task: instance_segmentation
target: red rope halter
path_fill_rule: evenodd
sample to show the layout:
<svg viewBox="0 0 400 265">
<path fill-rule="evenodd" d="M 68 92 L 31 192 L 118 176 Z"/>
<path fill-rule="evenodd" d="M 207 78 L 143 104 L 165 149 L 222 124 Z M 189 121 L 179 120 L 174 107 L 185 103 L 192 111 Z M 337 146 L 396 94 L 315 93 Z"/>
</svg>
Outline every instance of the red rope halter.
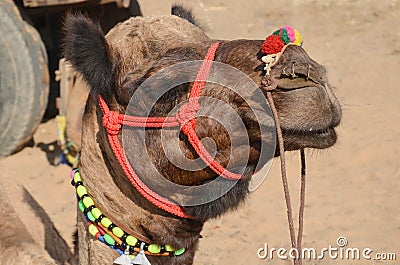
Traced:
<svg viewBox="0 0 400 265">
<path fill-rule="evenodd" d="M 107 130 L 109 142 L 114 154 L 122 168 L 125 174 L 132 184 L 139 192 L 143 196 L 157 207 L 177 216 L 187 218 L 194 219 L 194 217 L 186 214 L 182 207 L 157 194 L 144 184 L 137 175 L 129 163 L 117 136 L 123 125 L 134 127 L 154 128 L 173 127 L 180 127 L 181 131 L 187 136 L 189 141 L 199 156 L 206 164 L 211 169 L 221 177 L 232 180 L 242 179 L 242 175 L 233 173 L 221 166 L 209 153 L 203 145 L 195 132 L 197 111 L 200 109 L 199 98 L 205 84 L 211 68 L 219 42 L 217 42 L 210 47 L 206 55 L 198 72 L 191 91 L 188 102 L 182 105 L 177 114 L 173 117 L 138 117 L 125 115 L 115 111 L 111 111 L 100 94 L 99 96 L 99 102 L 103 115 L 102 121 L 103 125 Z"/>
</svg>

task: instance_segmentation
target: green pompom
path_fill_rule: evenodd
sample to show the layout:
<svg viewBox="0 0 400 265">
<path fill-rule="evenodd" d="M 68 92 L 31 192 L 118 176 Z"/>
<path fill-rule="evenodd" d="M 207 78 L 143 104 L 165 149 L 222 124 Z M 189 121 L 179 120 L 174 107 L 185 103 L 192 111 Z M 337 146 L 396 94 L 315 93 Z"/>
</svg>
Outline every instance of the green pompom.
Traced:
<svg viewBox="0 0 400 265">
<path fill-rule="evenodd" d="M 285 28 L 281 28 L 277 30 L 273 33 L 273 35 L 277 35 L 278 36 L 284 41 L 285 45 L 290 43 L 291 42 L 290 40 L 290 36 L 289 38 L 288 33 L 286 29 Z"/>
</svg>

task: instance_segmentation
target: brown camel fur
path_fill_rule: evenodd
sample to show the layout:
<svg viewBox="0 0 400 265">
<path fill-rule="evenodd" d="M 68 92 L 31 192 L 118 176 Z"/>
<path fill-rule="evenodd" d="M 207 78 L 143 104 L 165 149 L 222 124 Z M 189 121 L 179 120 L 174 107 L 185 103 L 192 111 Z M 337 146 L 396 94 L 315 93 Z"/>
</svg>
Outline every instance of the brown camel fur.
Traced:
<svg viewBox="0 0 400 265">
<path fill-rule="evenodd" d="M 30 196 L 29 192 L 14 184 L 10 181 L 6 179 L 0 179 L 0 213 L 2 217 L 0 220 L 0 264 L 21 264 L 44 265 L 53 265 L 58 264 L 55 260 L 61 261 L 53 256 L 55 253 L 48 250 L 47 246 L 43 247 L 37 242 L 31 234 L 31 232 L 20 219 L 10 202 L 8 194 L 13 193 L 14 196 L 21 193 L 25 197 L 29 196 L 30 202 L 34 202 L 34 199 Z M 39 226 L 43 225 L 50 229 L 54 229 L 52 223 L 46 223 L 49 219 L 45 220 L 39 225 L 35 222 L 36 220 L 31 219 L 32 223 L 35 227 L 32 229 L 39 229 Z M 68 258 L 72 258 L 68 251 L 64 251 L 61 260 L 64 261 L 68 260 Z M 61 243 L 57 240 L 61 237 L 52 237 L 53 242 Z M 60 244 L 60 250 L 63 249 L 63 244 Z"/>
<path fill-rule="evenodd" d="M 209 39 L 200 28 L 177 16 L 168 16 L 152 18 L 132 18 L 116 26 L 105 36 L 97 25 L 82 15 L 71 15 L 66 18 L 64 51 L 66 57 L 89 84 L 91 90 L 86 106 L 83 122 L 82 145 L 80 164 L 80 171 L 87 190 L 99 209 L 115 223 L 130 233 L 140 234 L 159 245 L 169 244 L 175 248 L 186 248 L 184 255 L 173 257 L 147 257 L 152 264 L 192 264 L 204 222 L 238 207 L 248 194 L 249 177 L 255 171 L 257 162 L 265 163 L 267 158 L 260 157 L 260 126 L 248 106 L 232 91 L 216 84 L 207 84 L 202 95 L 222 100 L 239 113 L 248 131 L 250 140 L 249 159 L 245 163 L 244 177 L 233 188 L 219 199 L 202 205 L 184 207 L 187 213 L 198 218 L 194 220 L 179 218 L 155 207 L 140 195 L 127 180 L 110 147 L 105 129 L 102 125 L 102 113 L 98 104 L 98 94 L 102 95 L 111 109 L 124 113 L 133 94 L 141 83 L 161 69 L 179 62 L 203 59 L 209 47 L 216 40 Z M 328 148 L 336 142 L 335 127 L 339 124 L 341 116 L 340 105 L 328 85 L 325 68 L 313 61 L 301 47 L 289 46 L 271 73 L 278 81 L 278 89 L 272 93 L 281 121 L 286 151 L 304 148 Z M 161 142 L 161 130 L 146 130 L 146 150 L 136 147 L 139 140 L 134 130 L 126 131 L 130 143 L 124 151 L 132 157 L 139 176 L 151 174 L 153 165 L 167 179 L 175 183 L 190 186 L 202 184 L 215 178 L 216 174 L 207 168 L 193 172 L 182 169 L 171 163 L 164 152 L 162 144 L 171 144 L 179 134 L 179 149 L 190 159 L 196 158 L 185 136 L 178 129 L 168 132 Z M 215 61 L 230 65 L 243 72 L 259 85 L 264 74 L 260 54 L 261 40 L 222 41 L 216 53 Z M 89 235 L 82 213 L 78 213 L 78 232 L 79 264 L 112 264 L 118 254 Z M 217 148 L 216 160 L 226 167 L 231 154 L 240 153 L 240 147 L 231 149 L 229 136 L 220 124 L 210 119 L 201 117 L 197 119 L 196 133 L 201 138 L 209 137 L 214 140 Z M 185 101 L 192 84 L 184 84 L 174 88 L 154 105 L 151 115 L 166 116 L 176 104 Z M 145 96 L 135 106 L 136 115 L 140 115 L 142 107 L 150 102 Z M 175 78 L 182 73 L 168 72 L 168 78 Z M 150 161 L 143 161 L 147 151 L 150 156 Z M 214 106 L 201 106 L 207 109 Z M 244 163 L 238 159 L 235 163 Z"/>
</svg>

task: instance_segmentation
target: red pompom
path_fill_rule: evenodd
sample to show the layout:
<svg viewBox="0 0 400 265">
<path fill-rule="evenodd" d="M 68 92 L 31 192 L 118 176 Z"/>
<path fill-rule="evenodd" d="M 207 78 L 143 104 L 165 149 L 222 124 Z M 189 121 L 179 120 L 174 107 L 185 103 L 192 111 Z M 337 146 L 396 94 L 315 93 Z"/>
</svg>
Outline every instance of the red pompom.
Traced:
<svg viewBox="0 0 400 265">
<path fill-rule="evenodd" d="M 283 40 L 277 35 L 272 35 L 268 36 L 262 45 L 261 50 L 262 53 L 265 54 L 275 54 L 280 52 L 284 46 L 285 44 Z"/>
</svg>

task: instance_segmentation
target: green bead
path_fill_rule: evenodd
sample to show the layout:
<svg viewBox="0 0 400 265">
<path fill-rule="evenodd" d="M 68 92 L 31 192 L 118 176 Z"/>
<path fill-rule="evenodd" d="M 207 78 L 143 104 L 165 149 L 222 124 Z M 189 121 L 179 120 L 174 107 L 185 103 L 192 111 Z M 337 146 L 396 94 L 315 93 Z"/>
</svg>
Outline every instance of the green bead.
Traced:
<svg viewBox="0 0 400 265">
<path fill-rule="evenodd" d="M 78 206 L 80 210 L 80 211 L 84 212 L 85 208 L 86 208 L 81 200 L 78 202 Z"/>
<path fill-rule="evenodd" d="M 132 246 L 135 246 L 138 241 L 136 238 L 130 235 L 128 237 L 127 235 L 126 242 L 126 243 Z"/>
<path fill-rule="evenodd" d="M 103 219 L 102 217 L 101 223 L 104 227 L 108 228 L 109 226 L 110 224 L 111 226 L 112 222 L 109 218 L 105 217 Z"/>
<path fill-rule="evenodd" d="M 89 210 L 89 212 L 87 214 L 88 219 L 93 222 L 97 219 L 92 215 L 92 214 Z"/>
<path fill-rule="evenodd" d="M 76 191 L 79 197 L 81 197 L 86 194 L 87 194 L 87 191 L 85 187 L 81 185 L 82 186 L 78 186 L 76 189 Z"/>
<path fill-rule="evenodd" d="M 174 251 L 174 255 L 177 256 L 181 255 L 185 252 L 185 248 L 182 248 Z"/>
<path fill-rule="evenodd" d="M 103 237 L 106 242 L 110 245 L 114 245 L 115 241 L 110 235 L 106 234 L 104 234 Z"/>
<path fill-rule="evenodd" d="M 155 244 L 150 244 L 148 247 L 148 251 L 152 253 L 156 254 L 160 253 L 161 249 L 161 247 L 159 245 Z"/>
<path fill-rule="evenodd" d="M 112 230 L 113 234 L 119 238 L 121 238 L 123 236 L 124 232 L 121 228 L 117 227 L 114 227 Z"/>
<path fill-rule="evenodd" d="M 99 233 L 98 229 L 97 228 L 94 224 L 90 224 L 92 225 L 89 225 L 88 229 L 90 234 L 95 237 L 97 233 Z"/>
<path fill-rule="evenodd" d="M 164 245 L 165 250 L 169 252 L 174 251 L 174 248 L 171 248 L 173 247 L 167 244 Z"/>
<path fill-rule="evenodd" d="M 85 197 L 82 201 L 83 201 L 83 203 L 85 206 L 87 208 L 93 205 L 94 205 L 94 201 L 89 197 Z"/>
<path fill-rule="evenodd" d="M 75 182 L 82 181 L 80 173 L 77 171 L 76 171 L 74 175 L 74 180 Z"/>
</svg>

